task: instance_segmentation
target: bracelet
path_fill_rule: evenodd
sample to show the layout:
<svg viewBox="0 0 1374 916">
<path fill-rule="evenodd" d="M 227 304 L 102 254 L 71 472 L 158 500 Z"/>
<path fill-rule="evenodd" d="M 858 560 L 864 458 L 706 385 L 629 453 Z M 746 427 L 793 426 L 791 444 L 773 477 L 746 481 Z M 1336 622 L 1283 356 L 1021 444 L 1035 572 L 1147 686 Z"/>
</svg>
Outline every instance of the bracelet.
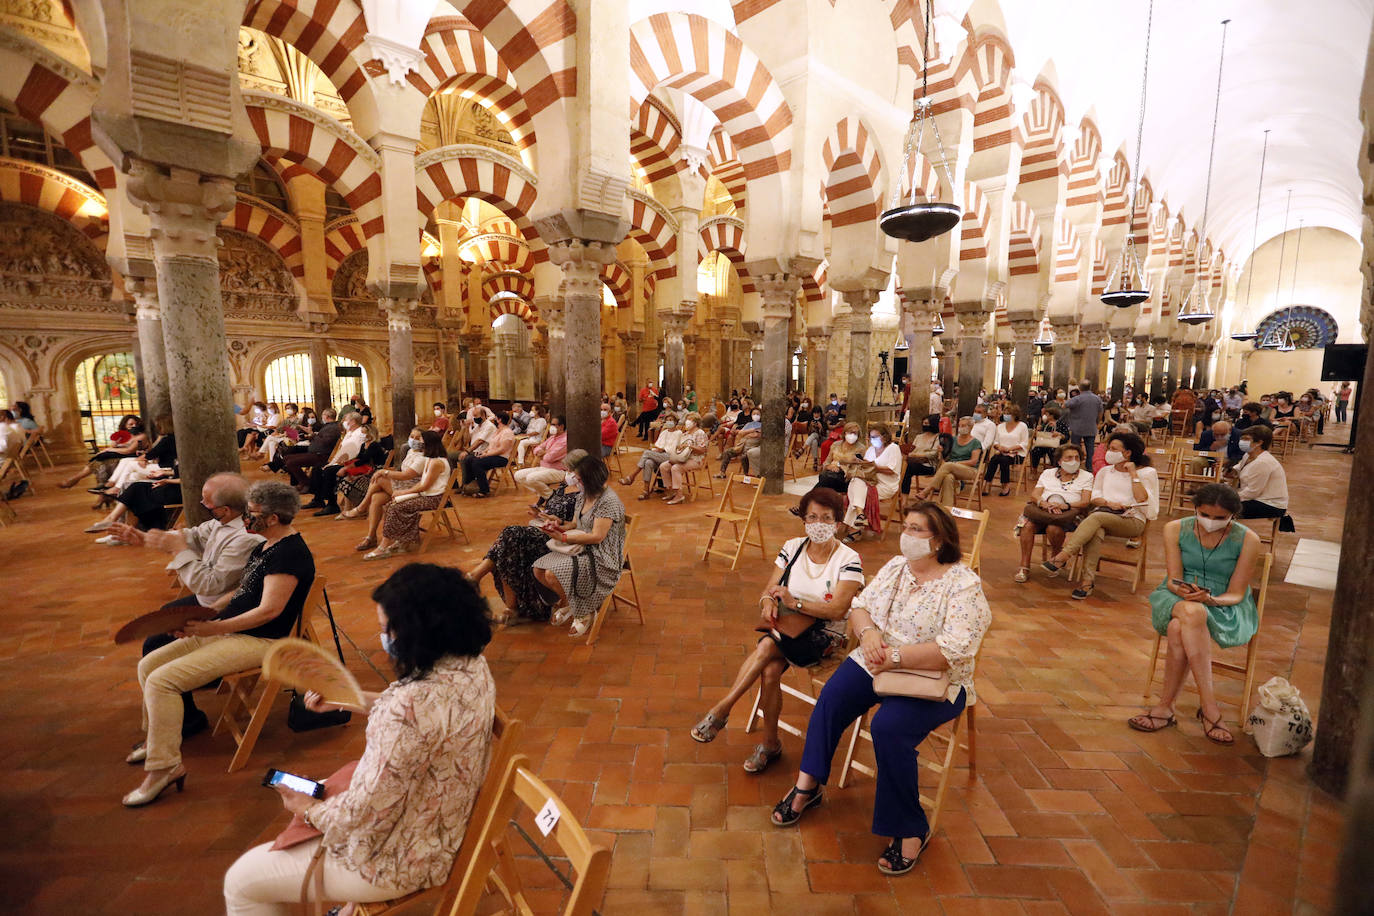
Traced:
<svg viewBox="0 0 1374 916">
<path fill-rule="evenodd" d="M 876 625 L 871 624 L 861 629 L 857 637 L 858 640 L 861 640 L 868 630 L 877 629 Z"/>
</svg>

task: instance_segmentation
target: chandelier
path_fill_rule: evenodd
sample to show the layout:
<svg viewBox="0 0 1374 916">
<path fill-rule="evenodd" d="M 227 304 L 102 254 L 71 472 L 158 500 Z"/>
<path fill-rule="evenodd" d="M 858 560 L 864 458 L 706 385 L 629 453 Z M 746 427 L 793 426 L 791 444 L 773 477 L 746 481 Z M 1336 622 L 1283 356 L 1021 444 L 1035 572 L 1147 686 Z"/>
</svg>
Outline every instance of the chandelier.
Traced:
<svg viewBox="0 0 1374 916">
<path fill-rule="evenodd" d="M 1101 299 L 1105 304 L 1119 308 L 1127 308 L 1141 303 L 1149 299 L 1149 290 L 1143 288 L 1143 274 L 1134 244 L 1137 193 L 1141 184 L 1141 153 L 1148 81 L 1150 39 L 1152 26 L 1153 0 L 1150 0 L 1145 37 L 1144 63 L 1138 120 L 1137 140 L 1129 206 L 1130 216 L 1127 233 L 1120 259 L 1120 289 L 1103 293 Z M 1129 286 L 1133 280 L 1140 284 L 1136 287 Z"/>
<path fill-rule="evenodd" d="M 1282 321 L 1277 321 L 1259 345 L 1259 349 L 1268 349 L 1289 352 L 1294 349 L 1291 337 L 1291 333 Z M 1286 236 L 1291 203 L 1292 192 L 1290 188 L 1287 199 L 1276 272 L 1276 286 L 1275 303 L 1277 303 L 1281 292 L 1281 286 L 1283 259 L 1286 246 Z"/>
<path fill-rule="evenodd" d="M 1202 281 L 1200 257 L 1201 247 L 1206 241 L 1206 232 L 1213 164 L 1220 102 L 1226 31 L 1230 20 L 1226 19 L 1222 21 L 1222 35 L 1219 56 L 1217 86 L 1204 197 L 1204 206 L 1198 244 L 1195 252 L 1196 276 L 1193 288 L 1176 319 L 1192 326 L 1211 321 L 1215 316 L 1206 303 L 1205 296 L 1201 289 Z M 1196 297 L 1196 306 L 1190 310 L 1189 305 Z M 1209 273 L 1211 267 L 1209 258 Z"/>
<path fill-rule="evenodd" d="M 1252 242 L 1251 265 L 1247 282 L 1245 312 L 1249 312 L 1254 273 L 1254 258 L 1257 251 L 1257 237 L 1265 167 L 1267 155 L 1267 141 L 1269 130 L 1265 129 L 1263 139 L 1262 154 L 1259 173 Z M 1254 330 L 1242 330 L 1231 334 L 1231 339 L 1241 342 L 1253 341 L 1260 335 Z"/>
</svg>

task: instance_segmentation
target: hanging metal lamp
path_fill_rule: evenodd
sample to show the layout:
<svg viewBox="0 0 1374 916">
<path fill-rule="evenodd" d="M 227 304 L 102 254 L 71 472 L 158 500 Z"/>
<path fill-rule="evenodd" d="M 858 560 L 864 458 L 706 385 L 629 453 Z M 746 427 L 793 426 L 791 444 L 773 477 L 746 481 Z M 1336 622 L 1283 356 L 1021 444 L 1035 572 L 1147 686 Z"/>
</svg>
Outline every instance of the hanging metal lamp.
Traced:
<svg viewBox="0 0 1374 916">
<path fill-rule="evenodd" d="M 1295 260 L 1290 298 L 1290 303 L 1286 311 L 1291 317 L 1291 311 L 1296 300 L 1297 273 L 1300 259 L 1301 241 L 1304 221 L 1300 220 L 1298 234 L 1295 243 Z M 1280 344 L 1277 348 L 1279 352 L 1290 352 L 1296 349 L 1293 338 L 1291 319 L 1283 325 L 1283 331 Z"/>
<path fill-rule="evenodd" d="M 923 242 L 949 232 L 959 224 L 963 214 L 962 207 L 953 203 L 925 200 L 918 197 L 918 184 L 913 154 L 921 153 L 927 122 L 931 125 L 937 145 L 940 166 L 952 194 L 955 187 L 938 123 L 931 113 L 931 102 L 927 95 L 928 71 L 930 55 L 931 12 L 934 0 L 926 0 L 921 97 L 915 103 L 914 117 L 905 139 L 904 160 L 912 169 L 908 200 L 902 203 L 900 184 L 894 193 L 893 206 L 879 217 L 879 227 L 887 235 L 904 241 Z"/>
<path fill-rule="evenodd" d="M 942 315 L 938 312 L 935 313 L 936 321 L 931 330 L 932 336 L 938 336 L 944 334 L 946 330 Z"/>
<path fill-rule="evenodd" d="M 1100 298 L 1105 304 L 1118 308 L 1127 308 L 1145 302 L 1149 297 L 1150 291 L 1144 288 L 1143 273 L 1135 248 L 1134 236 L 1135 232 L 1136 200 L 1141 181 L 1141 153 L 1148 81 L 1150 36 L 1152 27 L 1153 4 L 1151 0 L 1148 13 L 1145 40 L 1144 64 L 1138 120 L 1137 142 L 1129 205 L 1131 214 L 1120 260 L 1120 289 L 1104 292 Z M 1138 282 L 1138 286 L 1132 286 L 1132 281 Z"/>
<path fill-rule="evenodd" d="M 1204 197 L 1204 208 L 1201 223 L 1198 246 L 1195 251 L 1195 260 L 1197 264 L 1197 276 L 1194 285 L 1176 320 L 1192 325 L 1208 322 L 1215 318 L 1215 313 L 1208 307 L 1202 288 L 1202 281 L 1200 258 L 1201 246 L 1206 243 L 1206 231 L 1210 197 L 1210 191 L 1220 103 L 1226 32 L 1230 20 L 1226 19 L 1222 21 L 1222 34 L 1219 55 L 1217 85 L 1206 181 Z M 1190 310 L 1189 305 L 1196 297 L 1197 305 Z"/>
<path fill-rule="evenodd" d="M 1259 346 L 1260 349 L 1269 349 L 1290 352 L 1293 348 L 1290 335 L 1282 320 L 1276 320 L 1274 325 L 1266 334 Z M 1274 302 L 1277 303 L 1281 294 L 1281 284 L 1284 253 L 1286 248 L 1286 239 L 1288 220 L 1291 209 L 1291 202 L 1292 192 L 1290 188 L 1287 198 L 1276 271 L 1276 289 Z"/>
<path fill-rule="evenodd" d="M 1267 156 L 1267 140 L 1269 131 L 1267 128 L 1263 134 L 1262 156 L 1260 166 L 1257 190 L 1254 225 L 1252 233 L 1251 267 L 1247 281 L 1245 310 L 1248 314 L 1251 300 L 1251 290 L 1253 285 L 1254 269 L 1253 259 L 1257 250 L 1257 237 L 1265 167 Z M 1231 334 L 1231 339 L 1241 342 L 1252 341 L 1259 337 L 1258 332 L 1254 330 L 1243 330 Z"/>
</svg>

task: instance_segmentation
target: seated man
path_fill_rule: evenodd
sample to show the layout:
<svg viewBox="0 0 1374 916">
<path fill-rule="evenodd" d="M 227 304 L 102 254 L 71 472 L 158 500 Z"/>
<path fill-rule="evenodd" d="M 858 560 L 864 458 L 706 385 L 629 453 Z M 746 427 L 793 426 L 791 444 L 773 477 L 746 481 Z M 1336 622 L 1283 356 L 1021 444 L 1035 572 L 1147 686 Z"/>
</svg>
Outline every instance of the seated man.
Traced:
<svg viewBox="0 0 1374 916">
<path fill-rule="evenodd" d="M 743 472 L 747 475 L 751 473 L 757 475 L 762 474 L 761 453 L 762 440 L 760 435 L 744 453 L 741 462 Z M 790 443 L 792 438 L 792 421 L 784 419 L 784 432 L 783 443 Z"/>
<path fill-rule="evenodd" d="M 343 433 L 343 429 L 337 421 L 337 412 L 332 408 L 325 408 L 320 415 L 323 424 L 311 436 L 308 444 L 303 451 L 289 454 L 286 448 L 278 449 L 277 456 L 281 466 L 272 468 L 278 470 L 284 469 L 299 492 L 306 492 L 310 485 L 310 471 L 327 463 Z"/>
<path fill-rule="evenodd" d="M 248 557 L 263 538 L 246 530 L 242 519 L 249 484 L 240 474 L 220 473 L 209 477 L 202 486 L 201 505 L 212 515 L 209 520 L 191 528 L 169 531 L 155 529 L 144 531 L 122 524 L 113 525 L 111 535 L 127 545 L 157 549 L 174 555 L 165 568 L 176 572 L 178 579 L 192 594 L 170 601 L 163 607 L 198 606 L 213 610 L 225 603 L 240 583 Z M 208 718 L 195 706 L 191 692 L 182 692 L 183 707 L 182 738 L 188 737 L 208 728 Z M 171 635 L 158 635 L 144 641 L 142 654 L 146 655 L 174 640 Z"/>
<path fill-rule="evenodd" d="M 442 402 L 435 402 L 432 406 L 434 419 L 430 428 L 441 433 L 446 432 L 450 424 L 450 418 L 447 413 L 445 404 Z"/>
<path fill-rule="evenodd" d="M 1197 442 L 1192 445 L 1192 450 L 1199 454 L 1189 459 L 1189 470 L 1194 475 L 1199 475 L 1223 459 L 1230 460 L 1231 438 L 1231 424 L 1226 421 L 1217 421 L 1201 433 Z M 1240 460 L 1240 452 L 1237 441 L 1235 460 Z"/>
<path fill-rule="evenodd" d="M 526 411 L 520 402 L 513 402 L 510 416 L 510 427 L 513 433 L 518 436 L 524 434 L 526 430 L 526 426 L 530 418 L 530 414 Z"/>
<path fill-rule="evenodd" d="M 368 431 L 364 428 L 364 417 L 355 411 L 344 415 L 341 425 L 343 432 L 334 451 L 323 465 L 317 466 L 312 474 L 310 491 L 314 498 L 304 509 L 317 509 L 316 516 L 338 515 L 341 511 L 336 496 L 338 475 L 345 463 L 358 457 L 368 441 Z"/>
<path fill-rule="evenodd" d="M 516 484 L 531 489 L 540 505 L 548 498 L 555 486 L 564 481 L 565 472 L 563 459 L 567 452 L 567 440 L 565 418 L 560 414 L 549 421 L 547 438 L 534 449 L 533 455 L 538 461 L 537 466 L 514 471 Z"/>
<path fill-rule="evenodd" d="M 741 457 L 750 449 L 758 445 L 761 438 L 761 411 L 756 408 L 751 412 L 749 421 L 736 429 L 732 441 L 732 445 L 724 449 L 722 453 L 720 472 L 715 477 L 722 479 L 727 476 L 729 464 L 733 459 Z"/>
</svg>

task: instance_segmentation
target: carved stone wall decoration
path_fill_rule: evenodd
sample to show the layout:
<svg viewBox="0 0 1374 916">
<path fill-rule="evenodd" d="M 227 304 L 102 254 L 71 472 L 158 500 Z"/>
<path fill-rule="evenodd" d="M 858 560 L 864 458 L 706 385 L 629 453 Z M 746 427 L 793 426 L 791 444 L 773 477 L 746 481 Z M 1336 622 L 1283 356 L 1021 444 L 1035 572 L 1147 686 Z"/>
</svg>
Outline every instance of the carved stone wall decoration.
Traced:
<svg viewBox="0 0 1374 916">
<path fill-rule="evenodd" d="M 252 235 L 221 226 L 216 232 L 223 243 L 218 251 L 221 291 L 226 315 L 238 317 L 280 317 L 294 313 L 297 297 L 292 277 L 281 257 L 265 243 Z"/>
<path fill-rule="evenodd" d="M 378 298 L 367 289 L 368 255 L 364 248 L 347 255 L 339 265 L 334 274 L 331 289 L 331 295 L 339 315 L 337 322 L 352 325 L 386 327 L 385 317 L 378 312 Z M 413 317 L 413 327 L 435 327 L 434 309 L 418 310 Z M 433 306 L 433 292 L 427 288 L 419 300 L 423 305 Z"/>
<path fill-rule="evenodd" d="M 414 375 L 418 378 L 442 378 L 442 368 L 439 353 L 437 346 L 416 344 L 414 348 Z"/>
<path fill-rule="evenodd" d="M 123 312 L 123 304 L 111 301 L 111 275 L 102 255 L 92 242 L 71 224 L 46 211 L 16 203 L 0 203 L 0 307 L 70 311 Z"/>
</svg>

